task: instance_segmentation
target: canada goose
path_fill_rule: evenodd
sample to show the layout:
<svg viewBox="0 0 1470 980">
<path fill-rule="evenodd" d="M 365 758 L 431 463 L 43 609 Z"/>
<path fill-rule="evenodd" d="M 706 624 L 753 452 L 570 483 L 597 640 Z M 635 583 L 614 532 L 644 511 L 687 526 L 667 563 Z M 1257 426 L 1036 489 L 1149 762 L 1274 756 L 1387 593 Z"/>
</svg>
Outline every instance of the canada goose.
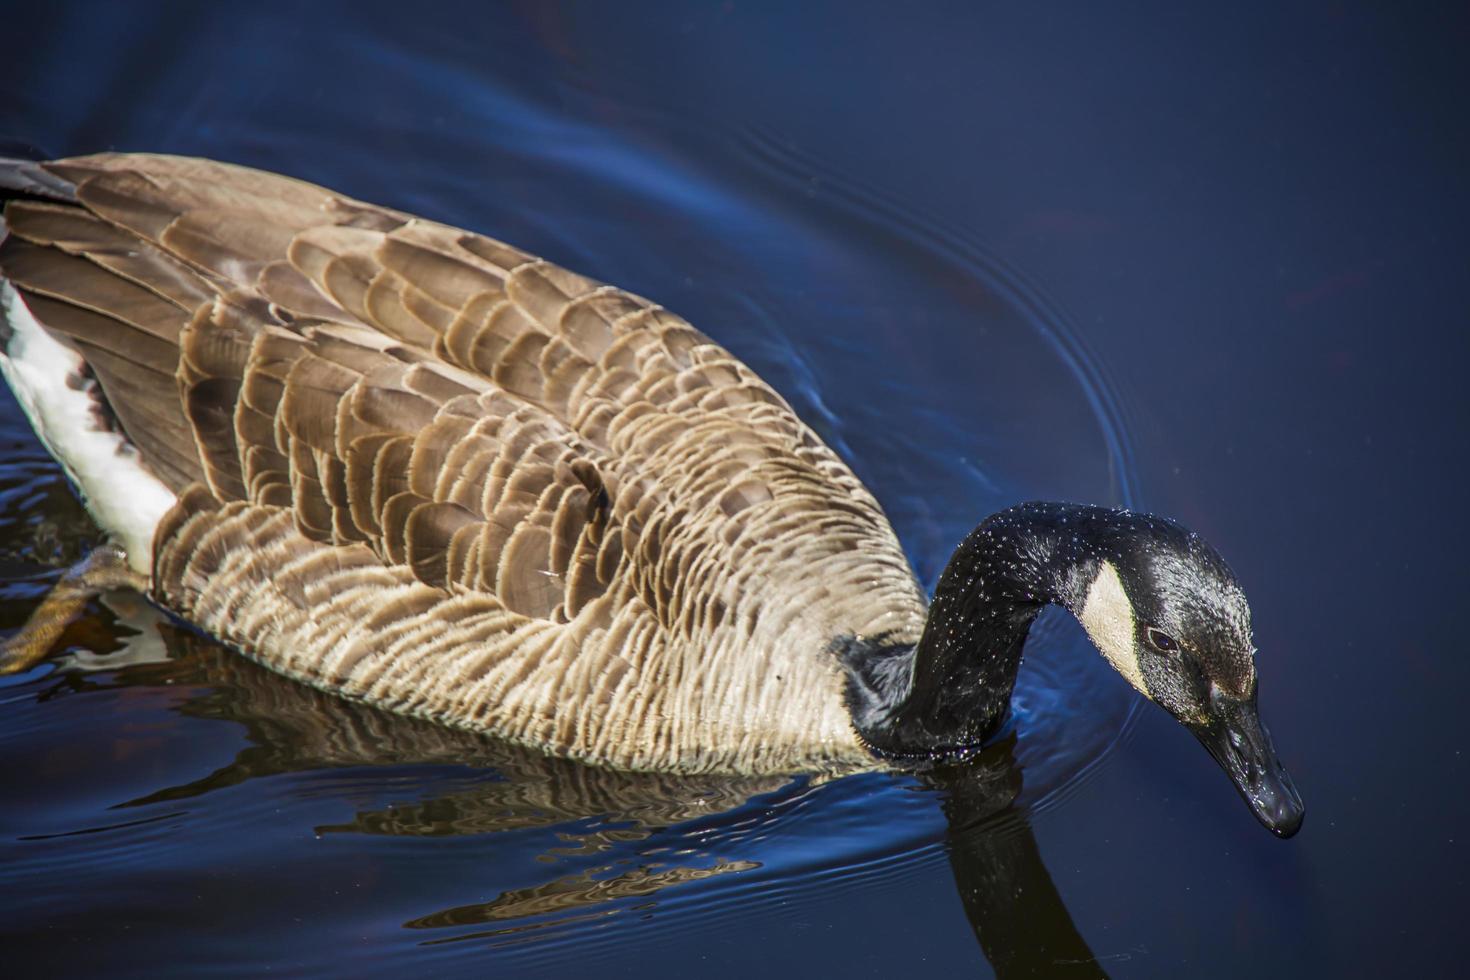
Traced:
<svg viewBox="0 0 1470 980">
<path fill-rule="evenodd" d="M 350 199 L 293 179 L 202 159 L 106 153 L 47 163 L 0 163 L 8 234 L 0 248 L 5 376 L 30 420 L 112 542 L 74 572 L 3 655 L 11 671 L 42 656 L 77 597 L 104 584 L 128 584 L 247 655 L 295 679 L 393 710 L 493 734 L 575 759 L 629 769 L 768 772 L 940 759 L 973 752 L 1005 719 L 1029 626 L 1045 603 L 1066 606 L 1128 683 L 1179 719 L 1217 758 L 1261 822 L 1282 837 L 1298 830 L 1304 808 L 1258 718 L 1249 607 L 1229 567 L 1200 537 L 1165 519 L 1099 507 L 1029 502 L 987 518 L 957 548 L 928 607 L 880 506 L 846 466 L 755 373 L 672 312 L 479 235 Z"/>
</svg>

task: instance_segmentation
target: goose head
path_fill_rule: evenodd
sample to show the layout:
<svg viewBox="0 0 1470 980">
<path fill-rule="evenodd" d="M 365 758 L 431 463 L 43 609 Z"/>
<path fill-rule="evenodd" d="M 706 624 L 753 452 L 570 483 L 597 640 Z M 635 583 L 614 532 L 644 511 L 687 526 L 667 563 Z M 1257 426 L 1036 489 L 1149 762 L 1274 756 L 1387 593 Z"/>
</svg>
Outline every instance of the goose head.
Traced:
<svg viewBox="0 0 1470 980">
<path fill-rule="evenodd" d="M 918 646 L 904 649 L 856 645 L 844 658 L 850 672 L 849 699 L 858 733 L 873 751 L 899 758 L 941 760 L 970 754 L 1003 727 L 1030 626 L 1042 606 L 1053 602 L 1072 611 L 1104 657 L 1136 690 L 1184 724 L 1220 764 L 1259 821 L 1279 837 L 1293 836 L 1302 822 L 1304 806 L 1258 714 L 1255 657 L 1249 605 L 1231 568 L 1202 537 L 1165 518 L 1095 506 L 1033 501 L 987 517 L 962 541 L 940 578 Z"/>
<path fill-rule="evenodd" d="M 1065 600 L 1101 653 L 1135 689 L 1173 716 L 1198 739 L 1229 777 L 1257 819 L 1280 838 L 1291 837 L 1301 826 L 1305 806 L 1258 715 L 1255 656 L 1249 604 L 1230 566 L 1201 536 L 1167 519 L 1121 511 L 1094 511 L 1072 543 L 1078 550 Z"/>
</svg>

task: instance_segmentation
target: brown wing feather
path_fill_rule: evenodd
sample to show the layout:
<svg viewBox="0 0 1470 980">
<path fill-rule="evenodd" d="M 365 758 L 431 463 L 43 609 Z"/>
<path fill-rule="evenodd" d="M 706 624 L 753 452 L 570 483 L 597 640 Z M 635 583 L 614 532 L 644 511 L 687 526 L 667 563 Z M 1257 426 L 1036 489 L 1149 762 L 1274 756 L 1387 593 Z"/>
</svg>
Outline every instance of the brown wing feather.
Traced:
<svg viewBox="0 0 1470 980">
<path fill-rule="evenodd" d="M 125 430 L 181 500 L 155 536 L 155 592 L 172 607 L 283 671 L 329 688 L 591 759 L 643 766 L 716 767 L 789 764 L 794 757 L 860 755 L 846 719 L 838 670 L 822 651 L 834 635 L 868 632 L 916 639 L 924 609 L 897 544 L 872 497 L 776 394 L 740 362 L 674 314 L 485 237 L 347 199 L 300 181 L 218 163 L 157 156 L 103 154 L 45 165 L 46 180 L 74 184 L 77 203 L 12 201 L 0 266 L 47 325 L 84 349 Z M 758 682 L 767 669 L 787 679 L 774 685 Z"/>
</svg>

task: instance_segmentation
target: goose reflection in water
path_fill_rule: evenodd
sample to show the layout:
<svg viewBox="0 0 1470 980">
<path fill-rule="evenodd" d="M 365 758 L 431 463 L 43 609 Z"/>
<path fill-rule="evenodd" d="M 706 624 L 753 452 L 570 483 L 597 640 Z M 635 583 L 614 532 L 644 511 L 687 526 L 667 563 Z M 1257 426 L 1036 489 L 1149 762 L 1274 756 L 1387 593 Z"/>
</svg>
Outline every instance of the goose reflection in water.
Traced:
<svg viewBox="0 0 1470 980">
<path fill-rule="evenodd" d="M 586 922 L 647 913 L 656 895 L 702 881 L 772 873 L 751 843 L 779 834 L 781 820 L 800 808 L 816 784 L 833 777 L 690 775 L 624 772 L 588 767 L 478 735 L 387 713 L 294 683 L 160 617 L 133 596 L 109 597 L 123 624 L 140 631 L 119 650 L 99 655 L 73 644 L 60 672 L 42 686 L 39 696 L 112 687 L 184 690 L 174 709 L 186 717 L 242 724 L 248 744 L 227 764 L 193 781 L 165 787 L 118 805 L 118 810 L 177 809 L 178 803 L 265 777 L 356 768 L 396 769 L 391 778 L 354 782 L 352 818 L 312 827 L 318 835 L 352 834 L 420 838 L 554 831 L 554 844 L 535 857 L 549 871 L 543 881 L 496 889 L 493 864 L 485 863 L 487 901 L 426 910 L 402 923 L 425 945 L 474 942 L 507 945 L 553 936 Z M 1023 784 L 1011 734 L 974 759 L 911 777 L 881 775 L 855 778 L 908 779 L 938 799 L 947 828 L 945 846 L 965 912 L 983 952 L 998 976 L 1105 975 L 1070 916 L 1041 859 L 1024 813 L 1014 806 Z M 381 798 L 396 791 L 412 798 L 384 803 Z M 102 637 L 71 635 L 106 649 Z M 98 620 L 89 616 L 72 627 L 83 631 Z"/>
</svg>

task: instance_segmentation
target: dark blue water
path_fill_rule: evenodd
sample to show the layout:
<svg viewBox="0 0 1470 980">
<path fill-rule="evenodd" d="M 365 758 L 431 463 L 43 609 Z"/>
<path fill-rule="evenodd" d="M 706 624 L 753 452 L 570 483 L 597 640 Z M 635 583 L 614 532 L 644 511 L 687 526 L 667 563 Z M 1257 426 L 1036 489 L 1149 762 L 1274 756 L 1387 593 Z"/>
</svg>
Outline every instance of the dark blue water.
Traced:
<svg viewBox="0 0 1470 980">
<path fill-rule="evenodd" d="M 1174 5 L 1091 5 L 638 4 L 119 5 L 4 3 L 0 137 L 57 156 L 113 148 L 197 154 L 273 169 L 490 234 L 668 304 L 736 352 L 779 388 L 877 493 L 927 584 L 974 521 L 1011 502 L 1040 497 L 1134 504 L 1187 520 L 1229 557 L 1253 602 L 1265 716 L 1309 806 L 1305 829 L 1287 844 L 1269 837 L 1185 731 L 1129 694 L 1068 619 L 1048 617 L 1028 648 L 1013 735 L 971 768 L 933 775 L 736 780 L 633 777 L 578 767 L 336 701 L 275 678 L 123 594 L 98 603 L 64 638 L 62 656 L 0 686 L 0 933 L 7 970 L 158 975 L 399 972 L 531 976 L 1108 974 L 1139 976 L 1457 975 L 1467 873 L 1466 607 L 1470 175 L 1465 7 L 1392 12 L 1331 3 L 1181 10 Z M 7 395 L 0 402 L 0 627 L 12 630 L 96 535 Z"/>
</svg>

